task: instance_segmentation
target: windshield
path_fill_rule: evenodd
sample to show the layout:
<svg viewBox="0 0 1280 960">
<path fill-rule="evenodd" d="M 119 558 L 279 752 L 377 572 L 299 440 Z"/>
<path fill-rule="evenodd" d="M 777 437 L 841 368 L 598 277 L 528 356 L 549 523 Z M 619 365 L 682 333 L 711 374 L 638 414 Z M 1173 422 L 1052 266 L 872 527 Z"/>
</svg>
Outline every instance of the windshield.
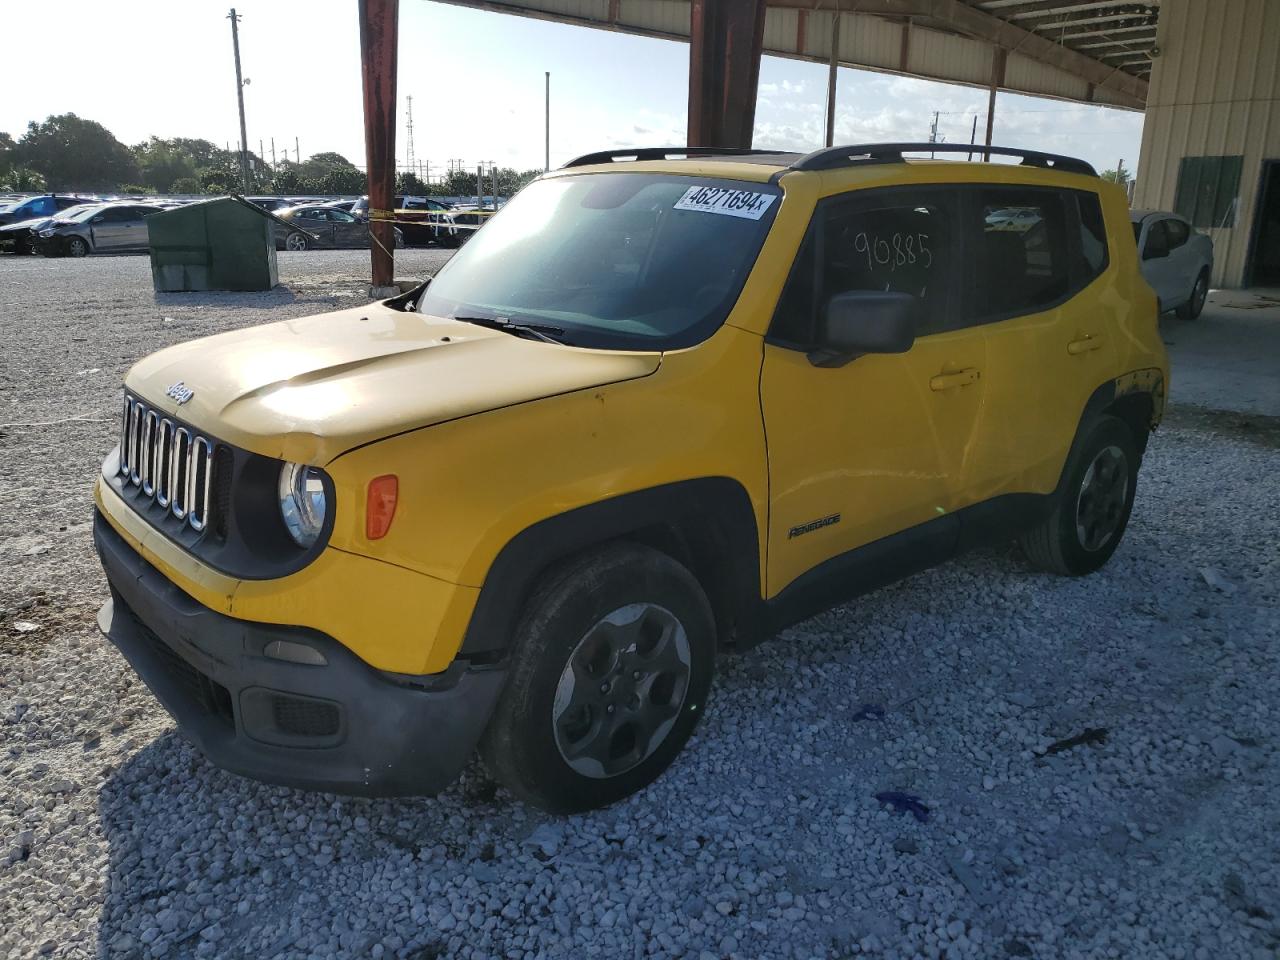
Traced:
<svg viewBox="0 0 1280 960">
<path fill-rule="evenodd" d="M 736 300 L 772 222 L 781 192 L 773 185 L 670 175 L 611 173 L 572 176 L 534 182 L 517 196 L 461 249 L 428 286 L 417 308 L 422 312 L 445 317 L 476 317 L 552 325 L 565 331 L 563 339 L 574 345 L 631 349 L 667 349 L 697 344 L 721 325 Z"/>
<path fill-rule="evenodd" d="M 60 221 L 81 222 L 88 219 L 101 208 L 100 204 L 73 207 L 63 212 L 56 218 Z"/>
<path fill-rule="evenodd" d="M 92 212 L 98 209 L 101 204 L 86 204 L 84 205 L 79 205 L 68 208 L 57 215 L 56 219 L 66 221 L 78 221 L 83 219 Z"/>
</svg>

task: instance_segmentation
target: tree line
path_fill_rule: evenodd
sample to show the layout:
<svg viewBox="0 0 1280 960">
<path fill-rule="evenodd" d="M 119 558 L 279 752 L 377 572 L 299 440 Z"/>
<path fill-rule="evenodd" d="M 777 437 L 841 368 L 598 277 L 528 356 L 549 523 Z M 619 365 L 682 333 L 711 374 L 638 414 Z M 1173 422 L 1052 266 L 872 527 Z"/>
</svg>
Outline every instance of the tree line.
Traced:
<svg viewBox="0 0 1280 960">
<path fill-rule="evenodd" d="M 132 146 L 125 145 L 100 123 L 68 113 L 30 122 L 20 140 L 0 131 L 0 192 L 88 192 L 202 194 L 223 194 L 242 191 L 239 154 L 203 139 L 153 137 Z M 339 153 L 319 152 L 300 162 L 285 159 L 271 166 L 250 150 L 249 193 L 363 195 L 367 190 L 366 174 Z M 411 172 L 398 173 L 395 188 L 398 194 L 448 196 L 471 195 L 477 190 L 475 172 L 453 171 L 441 182 L 425 183 Z M 498 168 L 498 194 L 510 197 L 542 171 Z M 492 191 L 493 175 L 485 173 L 484 193 Z"/>
</svg>

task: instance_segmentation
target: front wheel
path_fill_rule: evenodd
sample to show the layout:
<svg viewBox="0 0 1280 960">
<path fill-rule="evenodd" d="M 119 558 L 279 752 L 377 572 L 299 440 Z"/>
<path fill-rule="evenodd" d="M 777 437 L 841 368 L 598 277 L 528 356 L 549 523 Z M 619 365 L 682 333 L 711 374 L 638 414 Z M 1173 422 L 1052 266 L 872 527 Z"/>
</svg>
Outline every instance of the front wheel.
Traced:
<svg viewBox="0 0 1280 960">
<path fill-rule="evenodd" d="M 311 245 L 310 239 L 304 234 L 295 232 L 288 235 L 285 245 L 287 250 L 296 252 L 305 251 L 309 249 Z"/>
<path fill-rule="evenodd" d="M 1176 308 L 1176 314 L 1180 320 L 1193 320 L 1199 317 L 1206 302 L 1209 284 L 1208 270 L 1202 270 L 1196 280 L 1188 300 L 1183 304 Z"/>
<path fill-rule="evenodd" d="M 69 256 L 77 258 L 87 256 L 90 251 L 87 241 L 79 237 L 73 237 L 68 241 L 67 250 Z"/>
<path fill-rule="evenodd" d="M 1114 552 L 1122 537 L 1134 503 L 1140 456 L 1132 430 L 1117 417 L 1105 416 L 1096 423 L 1070 456 L 1062 486 L 1054 496 L 1054 503 L 1049 516 L 1022 537 L 1021 544 L 1029 560 L 1040 568 L 1064 575 L 1079 576 L 1093 572 L 1103 566 Z"/>
<path fill-rule="evenodd" d="M 707 599 L 691 572 L 666 555 L 644 546 L 618 543 L 594 550 L 559 566 L 544 579 L 526 607 L 517 630 L 508 680 L 481 744 L 482 757 L 493 776 L 520 798 L 553 812 L 568 813 L 606 806 L 638 791 L 658 777 L 679 753 L 704 712 L 714 670 L 715 626 Z"/>
</svg>

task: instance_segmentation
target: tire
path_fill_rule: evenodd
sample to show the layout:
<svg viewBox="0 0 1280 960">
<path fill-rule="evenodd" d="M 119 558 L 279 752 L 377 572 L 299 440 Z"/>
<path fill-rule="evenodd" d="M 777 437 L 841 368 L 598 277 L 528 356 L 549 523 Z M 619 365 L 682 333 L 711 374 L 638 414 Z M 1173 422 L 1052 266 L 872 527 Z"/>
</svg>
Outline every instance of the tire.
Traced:
<svg viewBox="0 0 1280 960">
<path fill-rule="evenodd" d="M 1082 576 L 1096 571 L 1107 562 L 1121 541 L 1133 506 L 1141 455 L 1131 428 L 1115 416 L 1104 416 L 1095 423 L 1070 455 L 1061 486 L 1049 515 L 1021 538 L 1022 549 L 1032 564 L 1047 571 L 1070 576 Z"/>
<path fill-rule="evenodd" d="M 531 595 L 517 628 L 507 681 L 481 743 L 481 754 L 491 774 L 519 798 L 554 813 L 577 812 L 609 805 L 647 786 L 665 770 L 686 743 L 705 709 L 714 670 L 715 628 L 709 603 L 692 573 L 668 556 L 645 546 L 616 542 L 581 555 L 550 571 Z"/>
<path fill-rule="evenodd" d="M 1175 309 L 1177 317 L 1181 320 L 1188 321 L 1198 318 L 1202 311 L 1207 298 L 1209 278 L 1207 270 L 1203 269 L 1197 277 L 1187 301 Z"/>
<path fill-rule="evenodd" d="M 68 255 L 74 258 L 78 258 L 86 256 L 90 253 L 89 243 L 80 237 L 73 236 L 67 242 L 66 247 L 66 251 Z"/>
<path fill-rule="evenodd" d="M 289 233 L 285 240 L 285 249 L 290 251 L 297 252 L 305 251 L 311 249 L 312 243 L 310 238 L 305 234 L 299 232 Z"/>
</svg>

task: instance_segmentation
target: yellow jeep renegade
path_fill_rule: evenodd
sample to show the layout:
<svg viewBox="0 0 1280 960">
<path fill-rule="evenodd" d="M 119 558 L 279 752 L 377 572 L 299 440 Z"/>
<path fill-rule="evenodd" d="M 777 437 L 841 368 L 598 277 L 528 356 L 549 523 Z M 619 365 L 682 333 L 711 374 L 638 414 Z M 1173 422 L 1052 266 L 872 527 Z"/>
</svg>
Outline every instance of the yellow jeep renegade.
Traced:
<svg viewBox="0 0 1280 960">
<path fill-rule="evenodd" d="M 521 798 L 560 812 L 607 804 L 645 786 L 673 761 L 706 707 L 717 650 L 742 649 L 823 608 L 944 560 L 974 544 L 1018 536 L 1031 562 L 1066 575 L 1096 571 L 1117 547 L 1133 504 L 1140 458 L 1163 409 L 1167 370 L 1154 293 L 1140 277 L 1124 194 L 1077 159 L 997 149 L 1020 164 L 909 160 L 920 144 L 831 148 L 806 155 L 720 150 L 644 150 L 588 155 L 528 186 L 427 284 L 387 302 L 223 334 L 165 350 L 138 362 L 126 379 L 120 439 L 97 480 L 95 538 L 112 590 L 98 621 L 196 745 L 217 765 L 261 780 L 366 796 L 432 794 L 451 782 L 478 747 L 492 774 Z"/>
</svg>

